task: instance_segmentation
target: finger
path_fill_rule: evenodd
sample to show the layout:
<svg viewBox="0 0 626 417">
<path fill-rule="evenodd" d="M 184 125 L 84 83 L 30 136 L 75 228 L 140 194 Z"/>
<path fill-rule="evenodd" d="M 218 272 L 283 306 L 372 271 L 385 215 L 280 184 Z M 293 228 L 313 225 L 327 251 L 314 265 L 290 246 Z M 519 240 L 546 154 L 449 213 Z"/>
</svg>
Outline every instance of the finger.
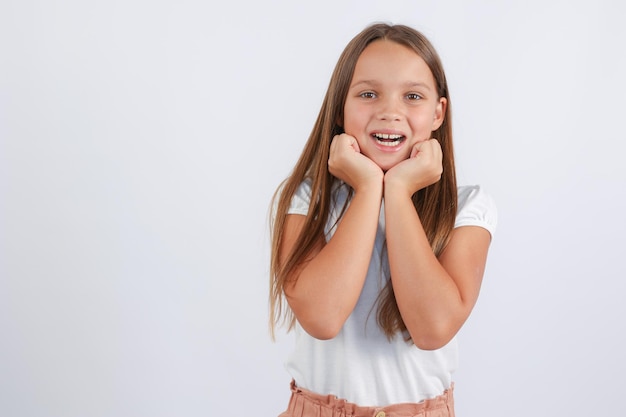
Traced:
<svg viewBox="0 0 626 417">
<path fill-rule="evenodd" d="M 437 139 L 432 139 L 431 141 L 433 148 L 434 155 L 440 160 L 443 158 L 443 151 L 441 145 Z"/>
<path fill-rule="evenodd" d="M 356 138 L 352 137 L 350 137 L 351 141 L 351 143 L 350 143 L 353 149 L 358 153 L 360 153 L 360 147 Z"/>
<path fill-rule="evenodd" d="M 413 146 L 410 156 L 411 158 L 416 157 L 421 151 L 422 153 L 422 149 L 425 145 L 427 141 L 420 141 Z"/>
<path fill-rule="evenodd" d="M 330 145 L 330 149 L 329 149 L 331 153 L 333 152 L 336 147 L 338 142 L 339 142 L 339 135 L 335 135 L 332 140 Z"/>
<path fill-rule="evenodd" d="M 441 145 L 437 139 L 434 138 L 429 140 L 429 142 L 435 147 L 441 150 Z"/>
</svg>

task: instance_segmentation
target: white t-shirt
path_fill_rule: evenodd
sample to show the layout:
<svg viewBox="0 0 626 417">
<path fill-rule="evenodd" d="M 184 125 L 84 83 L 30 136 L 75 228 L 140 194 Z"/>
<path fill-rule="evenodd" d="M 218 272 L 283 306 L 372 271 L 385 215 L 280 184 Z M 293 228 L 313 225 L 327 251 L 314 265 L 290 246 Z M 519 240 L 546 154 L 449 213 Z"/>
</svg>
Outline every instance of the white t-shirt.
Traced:
<svg viewBox="0 0 626 417">
<path fill-rule="evenodd" d="M 329 340 L 319 340 L 312 337 L 296 323 L 295 332 L 295 348 L 284 365 L 298 386 L 320 394 L 331 394 L 362 406 L 382 406 L 406 402 L 416 403 L 442 394 L 452 384 L 452 373 L 456 369 L 458 360 L 458 348 L 456 338 L 440 349 L 429 351 L 419 349 L 413 343 L 405 341 L 401 334 L 389 341 L 378 325 L 376 318 L 376 298 L 390 276 L 387 255 L 384 248 L 385 234 L 384 203 L 381 210 L 375 243 L 365 283 L 359 299 L 355 308 L 336 337 Z M 493 235 L 497 222 L 497 212 L 493 200 L 478 186 L 464 186 L 458 188 L 458 209 L 455 227 L 472 225 L 485 228 Z M 325 231 L 327 242 L 333 235 L 341 208 L 348 197 L 349 186 L 337 181 L 333 190 L 334 202 Z M 310 181 L 304 181 L 293 197 L 288 213 L 307 215 L 311 194 Z"/>
</svg>

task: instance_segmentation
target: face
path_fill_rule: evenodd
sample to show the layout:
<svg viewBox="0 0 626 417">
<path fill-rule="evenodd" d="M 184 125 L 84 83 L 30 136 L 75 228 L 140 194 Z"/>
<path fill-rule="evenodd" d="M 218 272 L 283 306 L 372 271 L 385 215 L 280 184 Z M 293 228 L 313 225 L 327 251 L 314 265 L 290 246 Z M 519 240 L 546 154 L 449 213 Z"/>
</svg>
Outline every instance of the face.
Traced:
<svg viewBox="0 0 626 417">
<path fill-rule="evenodd" d="M 415 52 L 407 47 L 391 41 L 377 40 L 368 45 L 358 59 L 345 103 L 343 126 L 345 132 L 357 139 L 362 154 L 370 158 L 385 171 L 408 158 L 414 145 L 431 138 L 431 134 L 442 124 L 445 113 L 446 99 L 438 97 L 435 80 L 425 61 Z"/>
</svg>

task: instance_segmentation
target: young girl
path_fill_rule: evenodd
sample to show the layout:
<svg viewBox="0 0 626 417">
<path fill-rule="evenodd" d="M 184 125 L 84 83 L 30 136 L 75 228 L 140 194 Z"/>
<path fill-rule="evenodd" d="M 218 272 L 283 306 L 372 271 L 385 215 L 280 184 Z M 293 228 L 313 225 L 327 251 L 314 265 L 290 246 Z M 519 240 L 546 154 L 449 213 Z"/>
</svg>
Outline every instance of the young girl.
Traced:
<svg viewBox="0 0 626 417">
<path fill-rule="evenodd" d="M 496 224 L 496 210 L 489 196 L 478 186 L 457 187 L 453 154 L 449 93 L 442 65 L 432 45 L 421 33 L 402 25 L 376 24 L 366 28 L 349 43 L 339 59 L 314 128 L 290 177 L 281 185 L 273 202 L 270 308 L 272 328 L 285 319 L 296 332 L 295 350 L 285 364 L 293 379 L 291 401 L 283 417 L 320 416 L 415 416 L 454 416 L 452 372 L 457 367 L 457 346 L 455 337 L 477 300 L 492 234 Z"/>
</svg>

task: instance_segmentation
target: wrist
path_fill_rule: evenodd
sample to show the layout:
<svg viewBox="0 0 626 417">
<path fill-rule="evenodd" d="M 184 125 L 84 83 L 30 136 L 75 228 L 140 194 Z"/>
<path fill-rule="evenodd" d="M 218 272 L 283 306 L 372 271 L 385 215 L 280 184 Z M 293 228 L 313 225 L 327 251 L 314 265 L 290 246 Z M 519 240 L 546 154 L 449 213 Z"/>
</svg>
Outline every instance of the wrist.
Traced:
<svg viewBox="0 0 626 417">
<path fill-rule="evenodd" d="M 383 189 L 383 183 L 382 179 L 371 178 L 373 179 L 356 184 L 353 188 L 355 193 L 364 194 L 377 194 L 382 197 Z"/>
<path fill-rule="evenodd" d="M 381 192 L 382 194 L 384 176 L 381 170 L 380 172 L 372 173 L 362 177 L 359 181 L 355 181 L 353 188 L 355 191 L 366 192 Z"/>
<path fill-rule="evenodd" d="M 396 179 L 385 176 L 383 182 L 383 193 L 386 198 L 390 197 L 395 198 L 397 197 L 402 198 L 406 198 L 410 199 L 414 193 L 413 191 L 409 190 L 405 183 Z"/>
</svg>

